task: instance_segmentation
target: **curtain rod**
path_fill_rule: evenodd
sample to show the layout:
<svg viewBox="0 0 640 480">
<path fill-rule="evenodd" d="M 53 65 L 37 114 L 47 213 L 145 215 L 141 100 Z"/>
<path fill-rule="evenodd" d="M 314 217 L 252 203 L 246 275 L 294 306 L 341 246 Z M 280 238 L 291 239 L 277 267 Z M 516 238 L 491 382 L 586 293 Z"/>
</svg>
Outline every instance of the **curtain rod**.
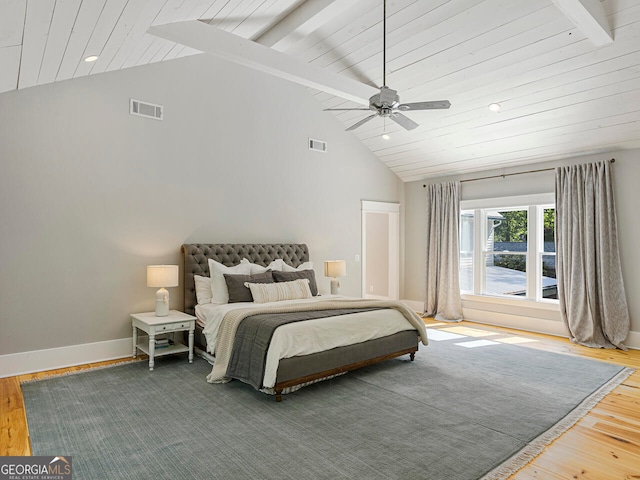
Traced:
<svg viewBox="0 0 640 480">
<path fill-rule="evenodd" d="M 510 173 L 503 174 L 490 176 L 475 178 L 470 179 L 460 180 L 460 183 L 482 180 L 497 178 L 504 178 L 508 176 L 520 175 L 525 174 L 535 173 L 555 170 L 555 167 L 551 168 L 541 169 Z M 615 163 L 615 157 L 610 160 L 611 163 Z M 426 188 L 427 184 L 423 184 L 423 188 Z"/>
</svg>

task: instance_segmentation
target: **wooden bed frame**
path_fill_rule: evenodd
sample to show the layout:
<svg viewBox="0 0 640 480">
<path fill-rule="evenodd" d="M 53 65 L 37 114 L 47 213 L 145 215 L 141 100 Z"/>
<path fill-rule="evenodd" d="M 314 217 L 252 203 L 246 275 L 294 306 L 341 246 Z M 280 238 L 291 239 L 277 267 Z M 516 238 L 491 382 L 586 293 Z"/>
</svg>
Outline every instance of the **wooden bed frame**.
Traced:
<svg viewBox="0 0 640 480">
<path fill-rule="evenodd" d="M 397 333 L 389 336 L 314 354 L 283 359 L 279 362 L 277 378 L 274 387 L 276 401 L 281 401 L 283 390 L 293 387 L 301 386 L 366 366 L 407 354 L 414 360 L 415 353 L 418 349 L 418 333 L 412 330 Z M 208 260 L 212 259 L 227 266 L 238 265 L 243 258 L 247 258 L 250 262 L 266 266 L 274 260 L 280 258 L 290 265 L 296 267 L 309 260 L 309 253 L 306 244 L 184 244 L 181 249 L 184 261 L 183 275 L 184 301 L 184 312 L 194 315 L 196 303 L 194 275 L 209 276 Z M 203 352 L 207 351 L 201 327 L 196 328 L 196 347 Z"/>
</svg>

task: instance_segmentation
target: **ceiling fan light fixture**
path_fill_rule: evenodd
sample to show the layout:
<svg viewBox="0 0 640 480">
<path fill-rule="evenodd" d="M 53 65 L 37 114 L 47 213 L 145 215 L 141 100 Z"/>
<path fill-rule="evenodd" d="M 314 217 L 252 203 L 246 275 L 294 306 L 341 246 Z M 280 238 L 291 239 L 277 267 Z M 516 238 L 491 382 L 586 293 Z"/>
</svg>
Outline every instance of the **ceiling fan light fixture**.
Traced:
<svg viewBox="0 0 640 480">
<path fill-rule="evenodd" d="M 501 108 L 501 105 L 498 103 L 490 103 L 488 107 L 490 111 L 495 112 L 500 112 Z"/>
<path fill-rule="evenodd" d="M 385 133 L 383 133 L 381 137 L 385 140 L 389 140 L 391 138 L 389 134 Z"/>
</svg>

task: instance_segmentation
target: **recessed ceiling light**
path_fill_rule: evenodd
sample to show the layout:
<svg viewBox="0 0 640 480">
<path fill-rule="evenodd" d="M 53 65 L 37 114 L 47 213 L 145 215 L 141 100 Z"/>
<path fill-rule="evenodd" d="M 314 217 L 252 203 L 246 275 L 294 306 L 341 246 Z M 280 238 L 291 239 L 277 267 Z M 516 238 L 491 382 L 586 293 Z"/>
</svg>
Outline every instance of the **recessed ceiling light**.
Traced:
<svg viewBox="0 0 640 480">
<path fill-rule="evenodd" d="M 95 62 L 99 57 L 96 55 L 91 55 L 84 58 L 85 63 L 86 62 Z"/>
<path fill-rule="evenodd" d="M 387 133 L 383 133 L 385 134 L 382 134 L 382 138 L 385 140 L 389 140 L 390 138 L 390 137 Z"/>
<path fill-rule="evenodd" d="M 487 107 L 493 112 L 499 112 L 501 109 L 501 105 L 498 103 L 492 103 Z"/>
</svg>

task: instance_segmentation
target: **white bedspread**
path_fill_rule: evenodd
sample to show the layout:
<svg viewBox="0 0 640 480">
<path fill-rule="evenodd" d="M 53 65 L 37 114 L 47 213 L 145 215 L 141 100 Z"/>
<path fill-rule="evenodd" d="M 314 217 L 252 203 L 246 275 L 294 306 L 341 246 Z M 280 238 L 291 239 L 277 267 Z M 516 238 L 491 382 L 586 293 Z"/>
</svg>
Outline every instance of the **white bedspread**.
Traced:
<svg viewBox="0 0 640 480">
<path fill-rule="evenodd" d="M 267 355 L 265 370 L 264 387 L 274 387 L 276 378 L 279 359 L 309 354 L 379 338 L 397 333 L 401 331 L 415 329 L 400 311 L 384 309 L 312 320 L 283 325 L 275 330 Z M 225 314 L 233 309 L 262 308 L 270 304 L 240 303 L 218 305 L 210 304 L 196 306 L 197 317 L 205 319 L 204 334 L 207 340 L 207 348 L 210 353 L 215 354 L 215 346 L 220 324 Z M 306 303 L 320 303 L 348 297 L 330 295 L 308 299 L 277 302 L 278 306 Z"/>
</svg>

